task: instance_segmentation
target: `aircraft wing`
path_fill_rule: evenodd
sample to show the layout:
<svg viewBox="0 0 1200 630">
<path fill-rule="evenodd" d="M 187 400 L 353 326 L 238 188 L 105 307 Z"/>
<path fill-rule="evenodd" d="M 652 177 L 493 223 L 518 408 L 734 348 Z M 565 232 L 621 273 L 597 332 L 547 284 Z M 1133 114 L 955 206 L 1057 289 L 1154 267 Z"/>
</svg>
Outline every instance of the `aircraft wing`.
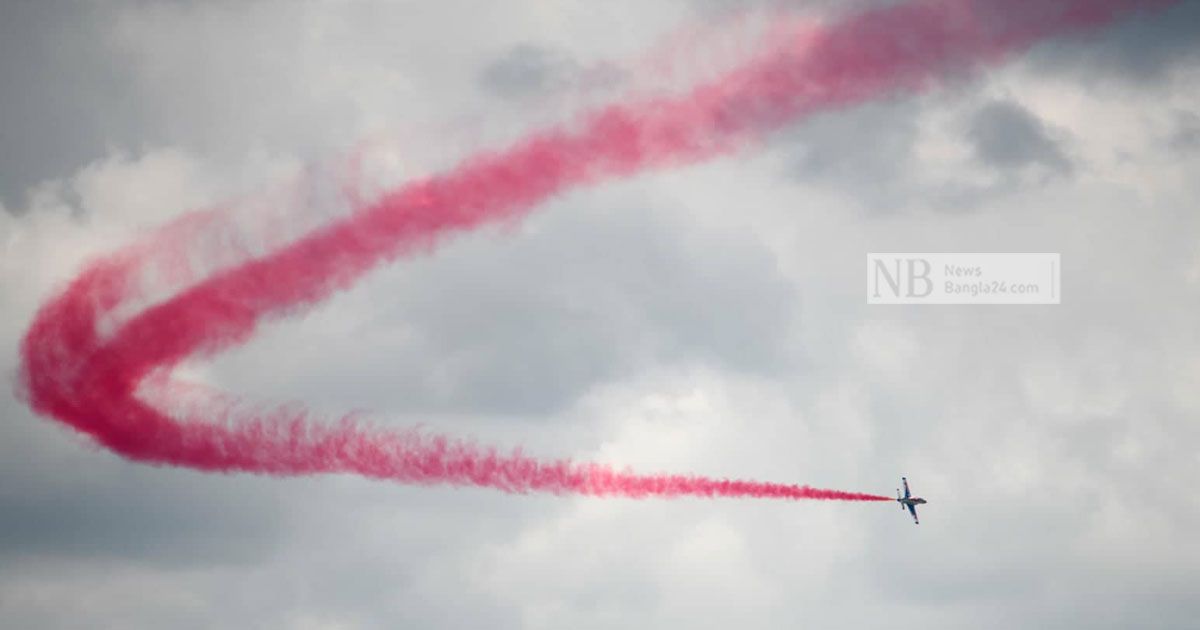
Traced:
<svg viewBox="0 0 1200 630">
<path fill-rule="evenodd" d="M 915 524 L 919 524 L 919 519 L 918 519 L 915 505 L 909 503 L 907 506 L 914 519 Z"/>
<path fill-rule="evenodd" d="M 904 498 L 910 498 L 911 494 L 908 483 L 906 477 L 902 477 L 902 479 L 904 490 Z"/>
</svg>

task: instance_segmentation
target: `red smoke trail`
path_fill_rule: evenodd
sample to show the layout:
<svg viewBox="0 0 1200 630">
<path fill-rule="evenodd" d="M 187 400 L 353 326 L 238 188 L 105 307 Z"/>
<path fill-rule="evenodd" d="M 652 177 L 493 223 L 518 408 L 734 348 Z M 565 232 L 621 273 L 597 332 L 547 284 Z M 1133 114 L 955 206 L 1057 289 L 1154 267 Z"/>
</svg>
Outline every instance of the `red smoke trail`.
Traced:
<svg viewBox="0 0 1200 630">
<path fill-rule="evenodd" d="M 935 0 L 858 13 L 836 24 L 814 29 L 679 97 L 615 104 L 583 115 L 573 124 L 533 133 L 504 151 L 479 154 L 447 172 L 402 187 L 275 252 L 218 271 L 166 300 L 114 324 L 114 311 L 141 297 L 136 274 L 176 246 L 220 228 L 219 211 L 168 226 L 157 241 L 135 245 L 88 267 L 66 290 L 42 307 L 22 344 L 22 383 L 31 408 L 67 424 L 123 456 L 140 461 L 218 471 L 246 471 L 282 475 L 343 472 L 410 483 L 469 484 L 516 492 L 538 491 L 613 496 L 727 496 L 885 501 L 890 497 L 757 482 L 717 480 L 688 475 L 638 475 L 595 464 L 535 460 L 517 452 L 508 456 L 445 437 L 365 429 L 348 420 L 333 425 L 311 422 L 302 411 L 179 418 L 139 398 L 138 388 L 149 376 L 161 377 L 185 358 L 210 355 L 248 339 L 262 320 L 303 309 L 352 284 L 374 266 L 430 245 L 447 234 L 522 215 L 556 193 L 649 169 L 690 163 L 736 150 L 771 130 L 813 113 L 928 85 L 941 75 L 998 59 L 1050 35 L 1103 24 L 1138 8 L 1165 3 L 1130 0 Z"/>
</svg>

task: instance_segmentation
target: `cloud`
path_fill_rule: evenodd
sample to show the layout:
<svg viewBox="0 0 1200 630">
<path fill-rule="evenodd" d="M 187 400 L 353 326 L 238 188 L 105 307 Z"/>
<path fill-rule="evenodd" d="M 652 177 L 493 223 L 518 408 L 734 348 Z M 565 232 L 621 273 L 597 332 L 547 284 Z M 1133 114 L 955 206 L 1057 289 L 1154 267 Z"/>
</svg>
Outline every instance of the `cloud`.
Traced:
<svg viewBox="0 0 1200 630">
<path fill-rule="evenodd" d="M 1170 148 L 1178 152 L 1188 153 L 1200 148 L 1200 114 L 1193 112 L 1179 112 L 1177 116 L 1177 124 L 1168 141 Z"/>
<path fill-rule="evenodd" d="M 1050 132 L 1038 118 L 1019 104 L 1009 101 L 992 101 L 982 106 L 971 119 L 967 133 L 977 159 L 989 166 L 1004 171 L 1012 171 L 1031 166 L 1040 166 L 1054 173 L 1066 174 L 1071 171 L 1072 165 L 1064 153 L 1050 136 Z"/>
<path fill-rule="evenodd" d="M 516 98 L 533 93 L 543 93 L 549 90 L 564 87 L 579 70 L 574 61 L 562 52 L 523 43 L 512 48 L 499 58 L 485 66 L 479 77 L 480 84 L 487 91 L 505 98 Z"/>
<path fill-rule="evenodd" d="M 229 478 L 200 478 L 196 476 L 156 470 L 134 470 L 105 461 L 108 457 L 90 457 L 89 472 L 51 470 L 16 453 L 6 453 L 5 480 L 0 486 L 5 510 L 0 517 L 0 556 L 13 566 L 35 561 L 95 559 L 173 567 L 247 566 L 262 561 L 277 549 L 284 533 L 280 503 L 269 486 L 256 482 L 241 483 Z M 7 417 L 26 423 L 40 422 L 23 414 L 8 413 Z M 32 475 L 31 469 L 43 473 L 39 478 Z"/>
<path fill-rule="evenodd" d="M 43 180 L 62 176 L 106 153 L 109 144 L 128 145 L 139 142 L 147 130 L 138 120 L 145 113 L 133 87 L 134 73 L 109 37 L 114 19 L 111 11 L 94 4 L 73 6 L 56 3 L 12 3 L 0 10 L 0 112 L 0 142 L 6 149 L 0 153 L 0 200 L 10 212 L 26 207 L 25 191 Z"/>
<path fill-rule="evenodd" d="M 947 94 L 900 98 L 822 115 L 781 134 L 771 145 L 788 161 L 784 173 L 802 185 L 832 191 L 853 201 L 856 206 L 870 214 L 893 214 L 930 209 L 943 212 L 975 211 L 990 202 L 1045 184 L 1049 179 L 1071 176 L 1077 169 L 1065 147 L 1068 132 L 1048 124 L 1024 106 L 1006 98 L 985 98 L 976 103 L 964 96 L 965 86 L 952 87 Z"/>
<path fill-rule="evenodd" d="M 1117 81 L 1142 87 L 1172 80 L 1171 69 L 1193 65 L 1200 50 L 1200 1 L 1184 0 L 1165 10 L 1148 10 L 1142 15 L 1113 26 L 1101 35 L 1091 34 L 1044 43 L 1031 54 L 1030 63 L 1044 73 L 1087 81 Z"/>
<path fill-rule="evenodd" d="M 828 113 L 787 133 L 784 142 L 792 143 L 795 159 L 795 175 L 800 179 L 848 191 L 872 207 L 883 207 L 898 194 L 904 194 L 919 135 L 919 102 L 911 99 L 897 99 L 881 103 L 873 103 L 850 111 Z"/>
</svg>

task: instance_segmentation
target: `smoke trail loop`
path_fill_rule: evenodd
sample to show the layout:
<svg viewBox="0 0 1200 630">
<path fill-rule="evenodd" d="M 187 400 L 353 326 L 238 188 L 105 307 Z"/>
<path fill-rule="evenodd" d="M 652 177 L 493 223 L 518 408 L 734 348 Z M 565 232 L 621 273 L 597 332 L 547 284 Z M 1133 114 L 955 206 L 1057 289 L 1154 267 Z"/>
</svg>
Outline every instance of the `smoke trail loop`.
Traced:
<svg viewBox="0 0 1200 630">
<path fill-rule="evenodd" d="M 608 497 L 741 497 L 890 502 L 890 497 L 793 485 L 681 475 L 643 475 L 591 463 L 534 459 L 517 451 L 507 454 L 444 436 L 370 429 L 348 418 L 332 425 L 313 422 L 302 407 L 247 413 L 217 395 L 181 415 L 153 401 L 181 390 L 168 376 L 184 359 L 208 357 L 252 338 L 259 324 L 309 307 L 352 285 L 379 264 L 434 247 L 440 239 L 490 223 L 518 219 L 557 194 L 654 169 L 690 164 L 745 149 L 779 127 L 818 112 L 929 87 L 947 74 L 997 61 L 1050 36 L 1101 25 L 1138 10 L 1171 4 L 1165 1 L 1111 0 L 928 0 L 854 13 L 838 23 L 788 31 L 788 39 L 771 38 L 761 55 L 681 94 L 617 102 L 583 114 L 570 123 L 533 133 L 504 150 L 480 153 L 448 171 L 401 185 L 324 226 L 254 258 L 236 242 L 237 230 L 220 207 L 184 217 L 149 238 L 93 263 L 40 309 L 22 343 L 21 388 L 29 405 L 127 458 L 153 464 L 277 475 L 349 473 L 406 483 L 472 485 L 514 493 L 540 492 Z M 139 282 L 151 268 L 171 282 L 191 282 L 168 298 L 125 312 L 147 296 Z M 190 259 L 199 252 L 210 270 Z"/>
</svg>

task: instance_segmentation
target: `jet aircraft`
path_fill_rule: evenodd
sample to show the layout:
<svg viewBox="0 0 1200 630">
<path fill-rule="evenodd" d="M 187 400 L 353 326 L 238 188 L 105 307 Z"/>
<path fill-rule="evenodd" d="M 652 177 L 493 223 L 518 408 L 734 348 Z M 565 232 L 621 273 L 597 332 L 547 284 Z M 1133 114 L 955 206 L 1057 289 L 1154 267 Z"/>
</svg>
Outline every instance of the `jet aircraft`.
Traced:
<svg viewBox="0 0 1200 630">
<path fill-rule="evenodd" d="M 900 504 L 902 510 L 906 508 L 912 514 L 915 524 L 919 525 L 919 521 L 916 510 L 916 506 L 927 503 L 926 499 L 911 496 L 911 494 L 906 477 L 902 477 L 902 481 L 904 489 L 902 497 L 898 488 L 897 491 L 897 500 Z"/>
</svg>

